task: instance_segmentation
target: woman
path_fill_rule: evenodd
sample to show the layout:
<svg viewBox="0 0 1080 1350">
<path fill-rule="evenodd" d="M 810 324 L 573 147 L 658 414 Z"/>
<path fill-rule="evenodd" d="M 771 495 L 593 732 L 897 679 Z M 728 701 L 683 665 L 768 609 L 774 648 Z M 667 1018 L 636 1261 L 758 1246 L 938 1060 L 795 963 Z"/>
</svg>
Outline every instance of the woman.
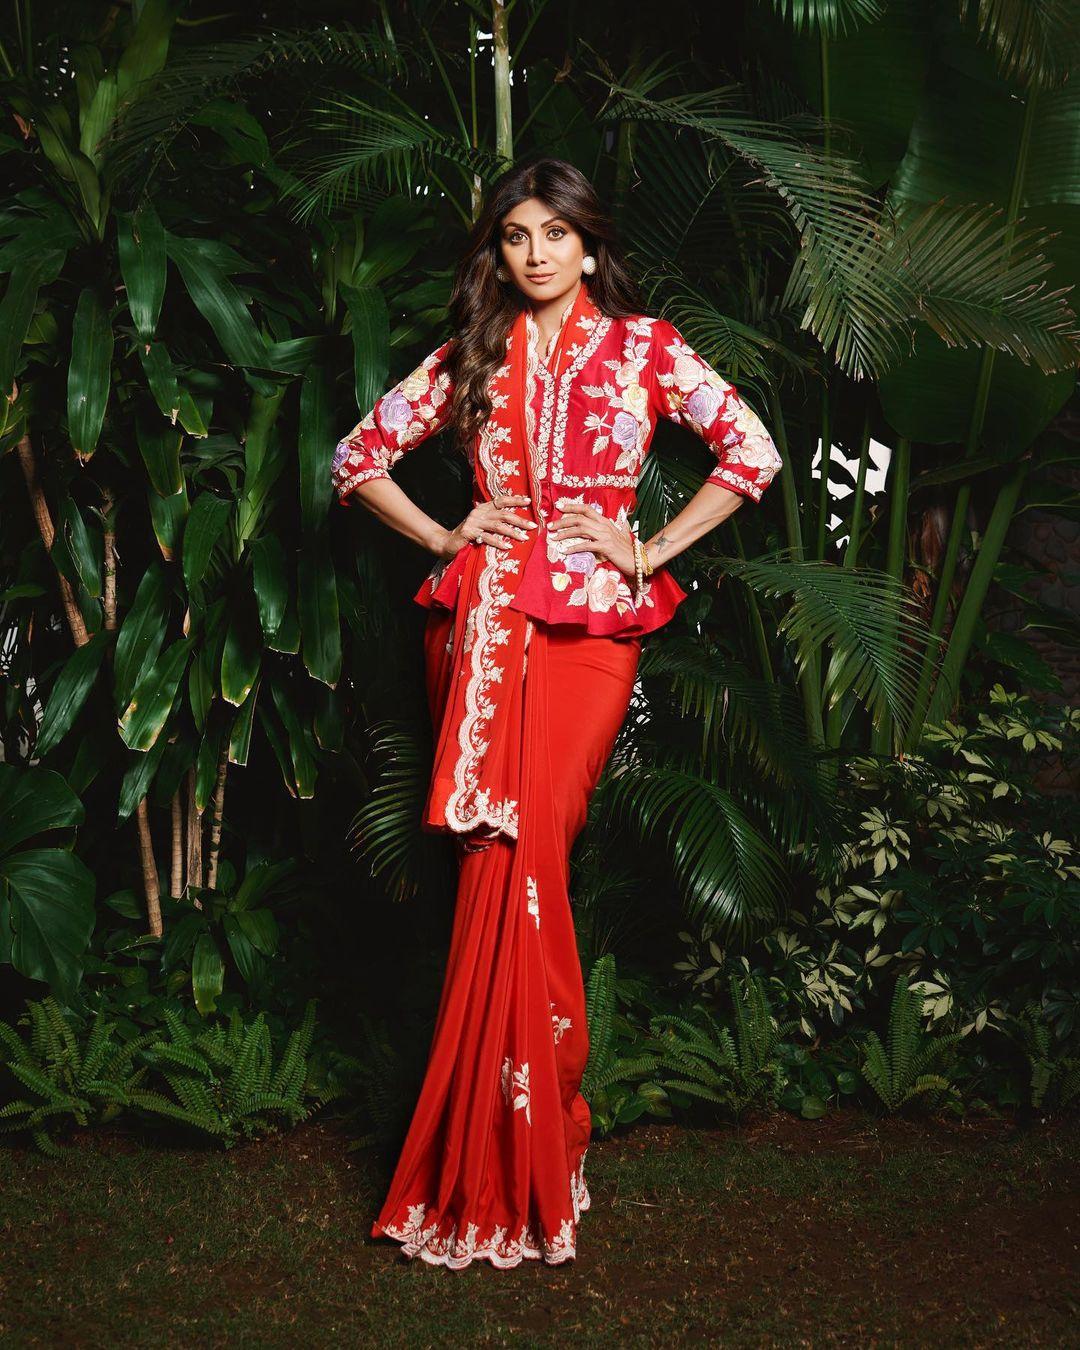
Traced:
<svg viewBox="0 0 1080 1350">
<path fill-rule="evenodd" d="M 337 448 L 331 472 L 341 502 L 356 500 L 437 557 L 415 599 L 430 610 L 425 631 L 425 670 L 437 752 L 422 827 L 455 835 L 460 867 L 450 951 L 426 1076 L 389 1192 L 371 1232 L 397 1239 L 406 1255 L 459 1270 L 479 1258 L 507 1268 L 528 1257 L 554 1264 L 575 1257 L 578 1218 L 590 1202 L 583 1171 L 591 1114 L 579 1090 L 588 1051 L 584 991 L 567 889 L 570 851 L 631 698 L 643 635 L 666 623 L 685 594 L 663 565 L 724 519 L 747 497 L 757 501 L 782 463 L 760 420 L 664 319 L 645 317 L 607 217 L 589 181 L 569 163 L 546 157 L 509 170 L 493 187 L 457 272 L 449 309 L 454 335 L 381 399 Z M 717 465 L 690 503 L 648 542 L 636 538 L 635 486 L 659 416 L 690 427 L 716 455 Z M 474 471 L 473 508 L 452 531 L 429 518 L 388 476 L 394 463 L 432 434 L 451 423 Z"/>
</svg>

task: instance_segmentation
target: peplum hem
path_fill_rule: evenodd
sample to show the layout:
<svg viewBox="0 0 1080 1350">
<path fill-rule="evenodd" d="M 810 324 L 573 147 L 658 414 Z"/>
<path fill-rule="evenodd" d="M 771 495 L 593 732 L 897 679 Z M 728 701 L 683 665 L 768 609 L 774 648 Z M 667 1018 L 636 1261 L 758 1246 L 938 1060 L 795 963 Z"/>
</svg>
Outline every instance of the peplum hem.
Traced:
<svg viewBox="0 0 1080 1350">
<path fill-rule="evenodd" d="M 543 565 L 543 551 L 535 548 L 515 594 L 507 601 L 509 606 L 549 625 L 559 625 L 594 636 L 631 638 L 651 633 L 668 623 L 687 594 L 667 569 L 661 566 L 645 583 L 640 604 L 635 608 L 630 584 L 618 569 L 600 562 L 588 576 Z M 413 598 L 422 607 L 454 610 L 471 547 L 465 547 L 449 561 L 436 563 Z"/>
</svg>

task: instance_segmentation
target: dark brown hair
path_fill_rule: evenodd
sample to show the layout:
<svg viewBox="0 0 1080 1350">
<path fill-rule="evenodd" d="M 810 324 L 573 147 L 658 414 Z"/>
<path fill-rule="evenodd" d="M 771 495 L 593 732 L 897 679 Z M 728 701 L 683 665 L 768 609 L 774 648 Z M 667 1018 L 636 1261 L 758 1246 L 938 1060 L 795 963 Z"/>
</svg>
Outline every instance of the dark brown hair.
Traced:
<svg viewBox="0 0 1080 1350">
<path fill-rule="evenodd" d="M 520 202 L 536 196 L 580 232 L 587 252 L 596 258 L 596 269 L 587 279 L 590 296 L 602 313 L 615 319 L 642 314 L 640 293 L 616 241 L 615 225 L 588 178 L 570 162 L 544 155 L 512 166 L 490 187 L 457 269 L 448 308 L 454 339 L 445 359 L 455 389 L 450 423 L 461 446 L 469 446 L 492 409 L 486 384 L 506 356 L 506 337 L 516 315 L 530 303 L 512 282 L 500 282 L 495 274 L 502 257 L 500 247 L 501 219 Z"/>
</svg>

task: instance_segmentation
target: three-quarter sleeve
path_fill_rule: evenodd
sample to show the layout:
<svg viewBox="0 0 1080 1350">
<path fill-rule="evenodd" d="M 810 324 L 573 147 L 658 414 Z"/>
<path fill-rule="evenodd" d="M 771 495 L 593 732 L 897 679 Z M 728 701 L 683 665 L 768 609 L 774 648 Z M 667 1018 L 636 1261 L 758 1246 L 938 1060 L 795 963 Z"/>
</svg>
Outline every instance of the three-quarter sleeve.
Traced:
<svg viewBox="0 0 1080 1350">
<path fill-rule="evenodd" d="M 758 416 L 740 397 L 736 387 L 724 379 L 688 345 L 670 320 L 656 319 L 653 326 L 652 366 L 654 377 L 653 391 L 658 415 L 691 429 L 709 448 L 718 461 L 706 480 L 759 501 L 764 491 L 783 464 L 772 438 Z"/>
<path fill-rule="evenodd" d="M 333 457 L 331 473 L 335 492 L 341 503 L 349 503 L 349 494 L 359 485 L 374 478 L 389 478 L 390 470 L 402 456 L 446 425 L 451 414 L 453 387 L 445 362 L 453 339 L 448 339 L 407 376 L 381 396 L 373 407 L 347 436 L 338 443 Z"/>
</svg>

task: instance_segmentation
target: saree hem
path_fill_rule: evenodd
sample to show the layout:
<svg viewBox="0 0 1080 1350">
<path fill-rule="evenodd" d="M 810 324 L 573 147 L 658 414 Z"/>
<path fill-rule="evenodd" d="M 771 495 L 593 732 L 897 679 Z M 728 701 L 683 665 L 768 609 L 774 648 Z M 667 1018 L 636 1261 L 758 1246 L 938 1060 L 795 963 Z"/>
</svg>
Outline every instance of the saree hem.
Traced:
<svg viewBox="0 0 1080 1350">
<path fill-rule="evenodd" d="M 461 1271 L 476 1261 L 485 1260 L 499 1269 L 515 1268 L 525 1260 L 536 1260 L 548 1265 L 557 1265 L 576 1258 L 577 1233 L 580 1217 L 591 1207 L 591 1198 L 584 1177 L 586 1149 L 570 1179 L 570 1198 L 573 1217 L 563 1219 L 559 1232 L 546 1241 L 538 1232 L 538 1224 L 530 1222 L 483 1225 L 490 1230 L 486 1239 L 478 1240 L 480 1223 L 472 1221 L 451 1221 L 447 1232 L 440 1235 L 439 1230 L 447 1225 L 444 1217 L 427 1223 L 430 1206 L 422 1202 L 407 1206 L 407 1218 L 403 1224 L 374 1222 L 371 1231 L 371 1237 L 387 1237 L 400 1243 L 402 1255 L 411 1260 L 418 1257 L 426 1263 Z M 458 1238 L 458 1232 L 463 1226 L 466 1234 Z M 516 1229 L 517 1238 L 507 1236 Z"/>
</svg>

